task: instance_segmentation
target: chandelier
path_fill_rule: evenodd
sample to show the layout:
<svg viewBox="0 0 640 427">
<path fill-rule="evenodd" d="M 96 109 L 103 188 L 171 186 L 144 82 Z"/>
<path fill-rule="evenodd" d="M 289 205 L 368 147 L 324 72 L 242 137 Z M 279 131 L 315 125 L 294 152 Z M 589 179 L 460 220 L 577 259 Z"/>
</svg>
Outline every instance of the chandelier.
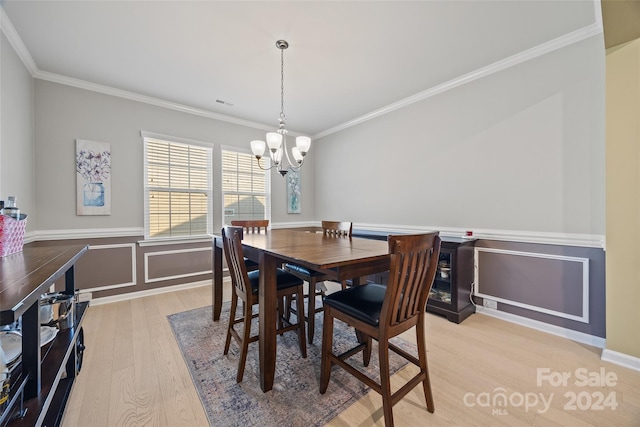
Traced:
<svg viewBox="0 0 640 427">
<path fill-rule="evenodd" d="M 279 117 L 279 128 L 274 132 L 270 132 L 266 134 L 266 147 L 264 141 L 260 140 L 251 141 L 251 148 L 253 153 L 257 159 L 259 167 L 264 170 L 268 170 L 274 168 L 284 177 L 289 170 L 299 170 L 303 164 L 304 158 L 310 148 L 311 140 L 308 136 L 300 136 L 296 137 L 296 146 L 291 149 L 294 162 L 291 161 L 287 146 L 287 135 L 288 131 L 285 124 L 284 103 L 284 50 L 288 48 L 288 42 L 284 40 L 278 40 L 275 45 L 281 52 L 281 109 Z M 273 164 L 266 169 L 262 166 L 260 161 L 264 154 L 267 145 L 269 149 L 269 155 Z"/>
</svg>

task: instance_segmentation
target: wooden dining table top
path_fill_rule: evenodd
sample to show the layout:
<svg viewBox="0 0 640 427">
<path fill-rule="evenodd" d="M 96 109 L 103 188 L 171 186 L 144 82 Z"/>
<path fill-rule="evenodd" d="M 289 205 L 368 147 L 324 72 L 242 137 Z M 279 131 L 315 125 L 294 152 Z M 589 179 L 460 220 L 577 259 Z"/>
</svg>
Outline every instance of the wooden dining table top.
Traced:
<svg viewBox="0 0 640 427">
<path fill-rule="evenodd" d="M 385 261 L 388 257 L 388 243 L 384 241 L 362 238 L 329 237 L 315 231 L 302 231 L 291 229 L 277 229 L 264 233 L 248 233 L 243 236 L 243 245 L 245 249 L 245 255 L 253 249 L 266 252 L 283 260 L 319 270 L 329 270 L 352 264 L 356 262 L 360 263 Z"/>
</svg>

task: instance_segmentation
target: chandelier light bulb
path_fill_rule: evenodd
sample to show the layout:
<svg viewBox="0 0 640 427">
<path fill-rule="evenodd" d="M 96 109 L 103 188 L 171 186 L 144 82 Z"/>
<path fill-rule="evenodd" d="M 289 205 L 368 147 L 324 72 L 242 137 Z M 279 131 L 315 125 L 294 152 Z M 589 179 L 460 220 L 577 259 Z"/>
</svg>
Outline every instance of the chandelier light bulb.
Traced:
<svg viewBox="0 0 640 427">
<path fill-rule="evenodd" d="M 292 149 L 292 153 L 295 160 L 298 164 L 299 165 L 301 165 L 302 164 L 304 155 L 301 152 L 298 148 L 299 147 L 293 147 Z"/>
<path fill-rule="evenodd" d="M 266 134 L 267 144 L 269 148 L 272 152 L 274 152 L 279 149 L 280 149 L 282 142 L 283 138 L 282 134 L 275 132 L 270 132 Z"/>
<path fill-rule="evenodd" d="M 303 156 L 308 152 L 311 144 L 311 140 L 309 137 L 305 136 L 300 136 L 296 137 L 296 146 L 297 148 Z"/>
<path fill-rule="evenodd" d="M 275 165 L 279 165 L 282 159 L 283 152 L 282 148 L 279 148 L 273 152 L 271 156 L 272 159 Z"/>
<path fill-rule="evenodd" d="M 254 155 L 259 159 L 263 156 L 265 149 L 265 142 L 260 140 L 253 140 L 255 141 L 251 141 L 251 149 Z"/>
</svg>

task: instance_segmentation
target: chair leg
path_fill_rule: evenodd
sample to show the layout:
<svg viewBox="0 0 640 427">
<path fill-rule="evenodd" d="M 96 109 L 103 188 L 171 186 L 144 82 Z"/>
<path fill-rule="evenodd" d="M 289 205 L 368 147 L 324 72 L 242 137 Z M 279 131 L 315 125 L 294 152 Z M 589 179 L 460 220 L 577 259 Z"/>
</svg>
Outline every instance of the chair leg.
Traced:
<svg viewBox="0 0 640 427">
<path fill-rule="evenodd" d="M 307 318 L 308 326 L 308 332 L 307 332 L 309 344 L 313 344 L 314 333 L 315 329 L 315 311 L 316 307 L 315 304 L 316 282 L 316 277 L 311 277 L 309 281 L 308 296 Z"/>
<path fill-rule="evenodd" d="M 296 307 L 297 312 L 296 313 L 297 320 L 299 341 L 301 353 L 303 358 L 307 358 L 307 353 L 305 331 L 304 299 L 304 290 L 301 284 L 297 289 L 296 301 L 301 303 Z"/>
<path fill-rule="evenodd" d="M 284 317 L 288 322 L 290 320 L 291 310 L 291 304 L 294 298 L 291 296 L 286 296 L 284 299 L 285 308 Z"/>
<path fill-rule="evenodd" d="M 389 353 L 388 340 L 380 340 L 379 345 L 379 356 L 381 393 L 383 405 L 383 411 L 385 423 L 385 427 L 392 427 L 394 426 L 392 408 L 393 404 L 392 401 L 390 380 L 389 359 Z"/>
<path fill-rule="evenodd" d="M 227 355 L 230 347 L 231 335 L 231 331 L 233 327 L 235 319 L 236 310 L 237 304 L 237 295 L 234 288 L 232 294 L 230 312 L 229 320 L 226 337 L 224 349 L 223 354 Z"/>
<path fill-rule="evenodd" d="M 283 325 L 282 319 L 283 319 L 286 310 L 284 309 L 285 299 L 286 298 L 282 297 L 277 301 L 277 329 L 282 329 Z M 281 337 L 282 336 L 284 332 L 280 332 Z"/>
<path fill-rule="evenodd" d="M 370 361 L 372 349 L 372 338 L 359 330 L 355 330 L 357 340 L 359 343 L 363 343 L 366 345 L 363 349 L 363 366 L 368 367 Z"/>
<path fill-rule="evenodd" d="M 424 316 L 423 315 L 416 326 L 418 356 L 420 364 L 420 368 L 425 374 L 425 378 L 423 381 L 423 386 L 427 408 L 430 413 L 434 413 L 434 404 L 430 381 L 428 366 L 425 334 L 426 330 L 424 322 Z"/>
<path fill-rule="evenodd" d="M 327 390 L 330 378 L 332 364 L 330 358 L 330 354 L 332 353 L 333 331 L 333 318 L 331 315 L 331 308 L 326 306 L 324 307 L 323 327 L 322 345 L 321 354 L 320 389 L 319 387 L 320 394 L 324 394 Z"/>
<path fill-rule="evenodd" d="M 243 336 L 241 346 L 241 352 L 236 380 L 237 384 L 238 383 L 242 382 L 245 368 L 248 350 L 250 335 L 252 315 L 252 305 L 245 303 L 243 304 L 244 312 L 244 319 L 243 326 L 244 324 Z"/>
</svg>

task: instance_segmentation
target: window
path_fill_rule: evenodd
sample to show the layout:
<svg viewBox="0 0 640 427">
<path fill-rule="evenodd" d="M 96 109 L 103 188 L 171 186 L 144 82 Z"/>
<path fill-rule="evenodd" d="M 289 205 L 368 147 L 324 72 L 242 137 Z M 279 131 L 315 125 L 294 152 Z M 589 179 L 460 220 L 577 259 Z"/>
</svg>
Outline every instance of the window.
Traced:
<svg viewBox="0 0 640 427">
<path fill-rule="evenodd" d="M 224 224 L 230 224 L 234 220 L 270 219 L 270 174 L 258 167 L 255 157 L 247 152 L 222 148 L 222 191 L 224 211 Z"/>
<path fill-rule="evenodd" d="M 212 186 L 211 182 L 212 170 L 212 149 L 203 145 L 165 140 L 146 136 L 143 132 L 144 142 L 145 176 L 145 238 L 171 238 L 210 235 L 211 214 Z"/>
</svg>

